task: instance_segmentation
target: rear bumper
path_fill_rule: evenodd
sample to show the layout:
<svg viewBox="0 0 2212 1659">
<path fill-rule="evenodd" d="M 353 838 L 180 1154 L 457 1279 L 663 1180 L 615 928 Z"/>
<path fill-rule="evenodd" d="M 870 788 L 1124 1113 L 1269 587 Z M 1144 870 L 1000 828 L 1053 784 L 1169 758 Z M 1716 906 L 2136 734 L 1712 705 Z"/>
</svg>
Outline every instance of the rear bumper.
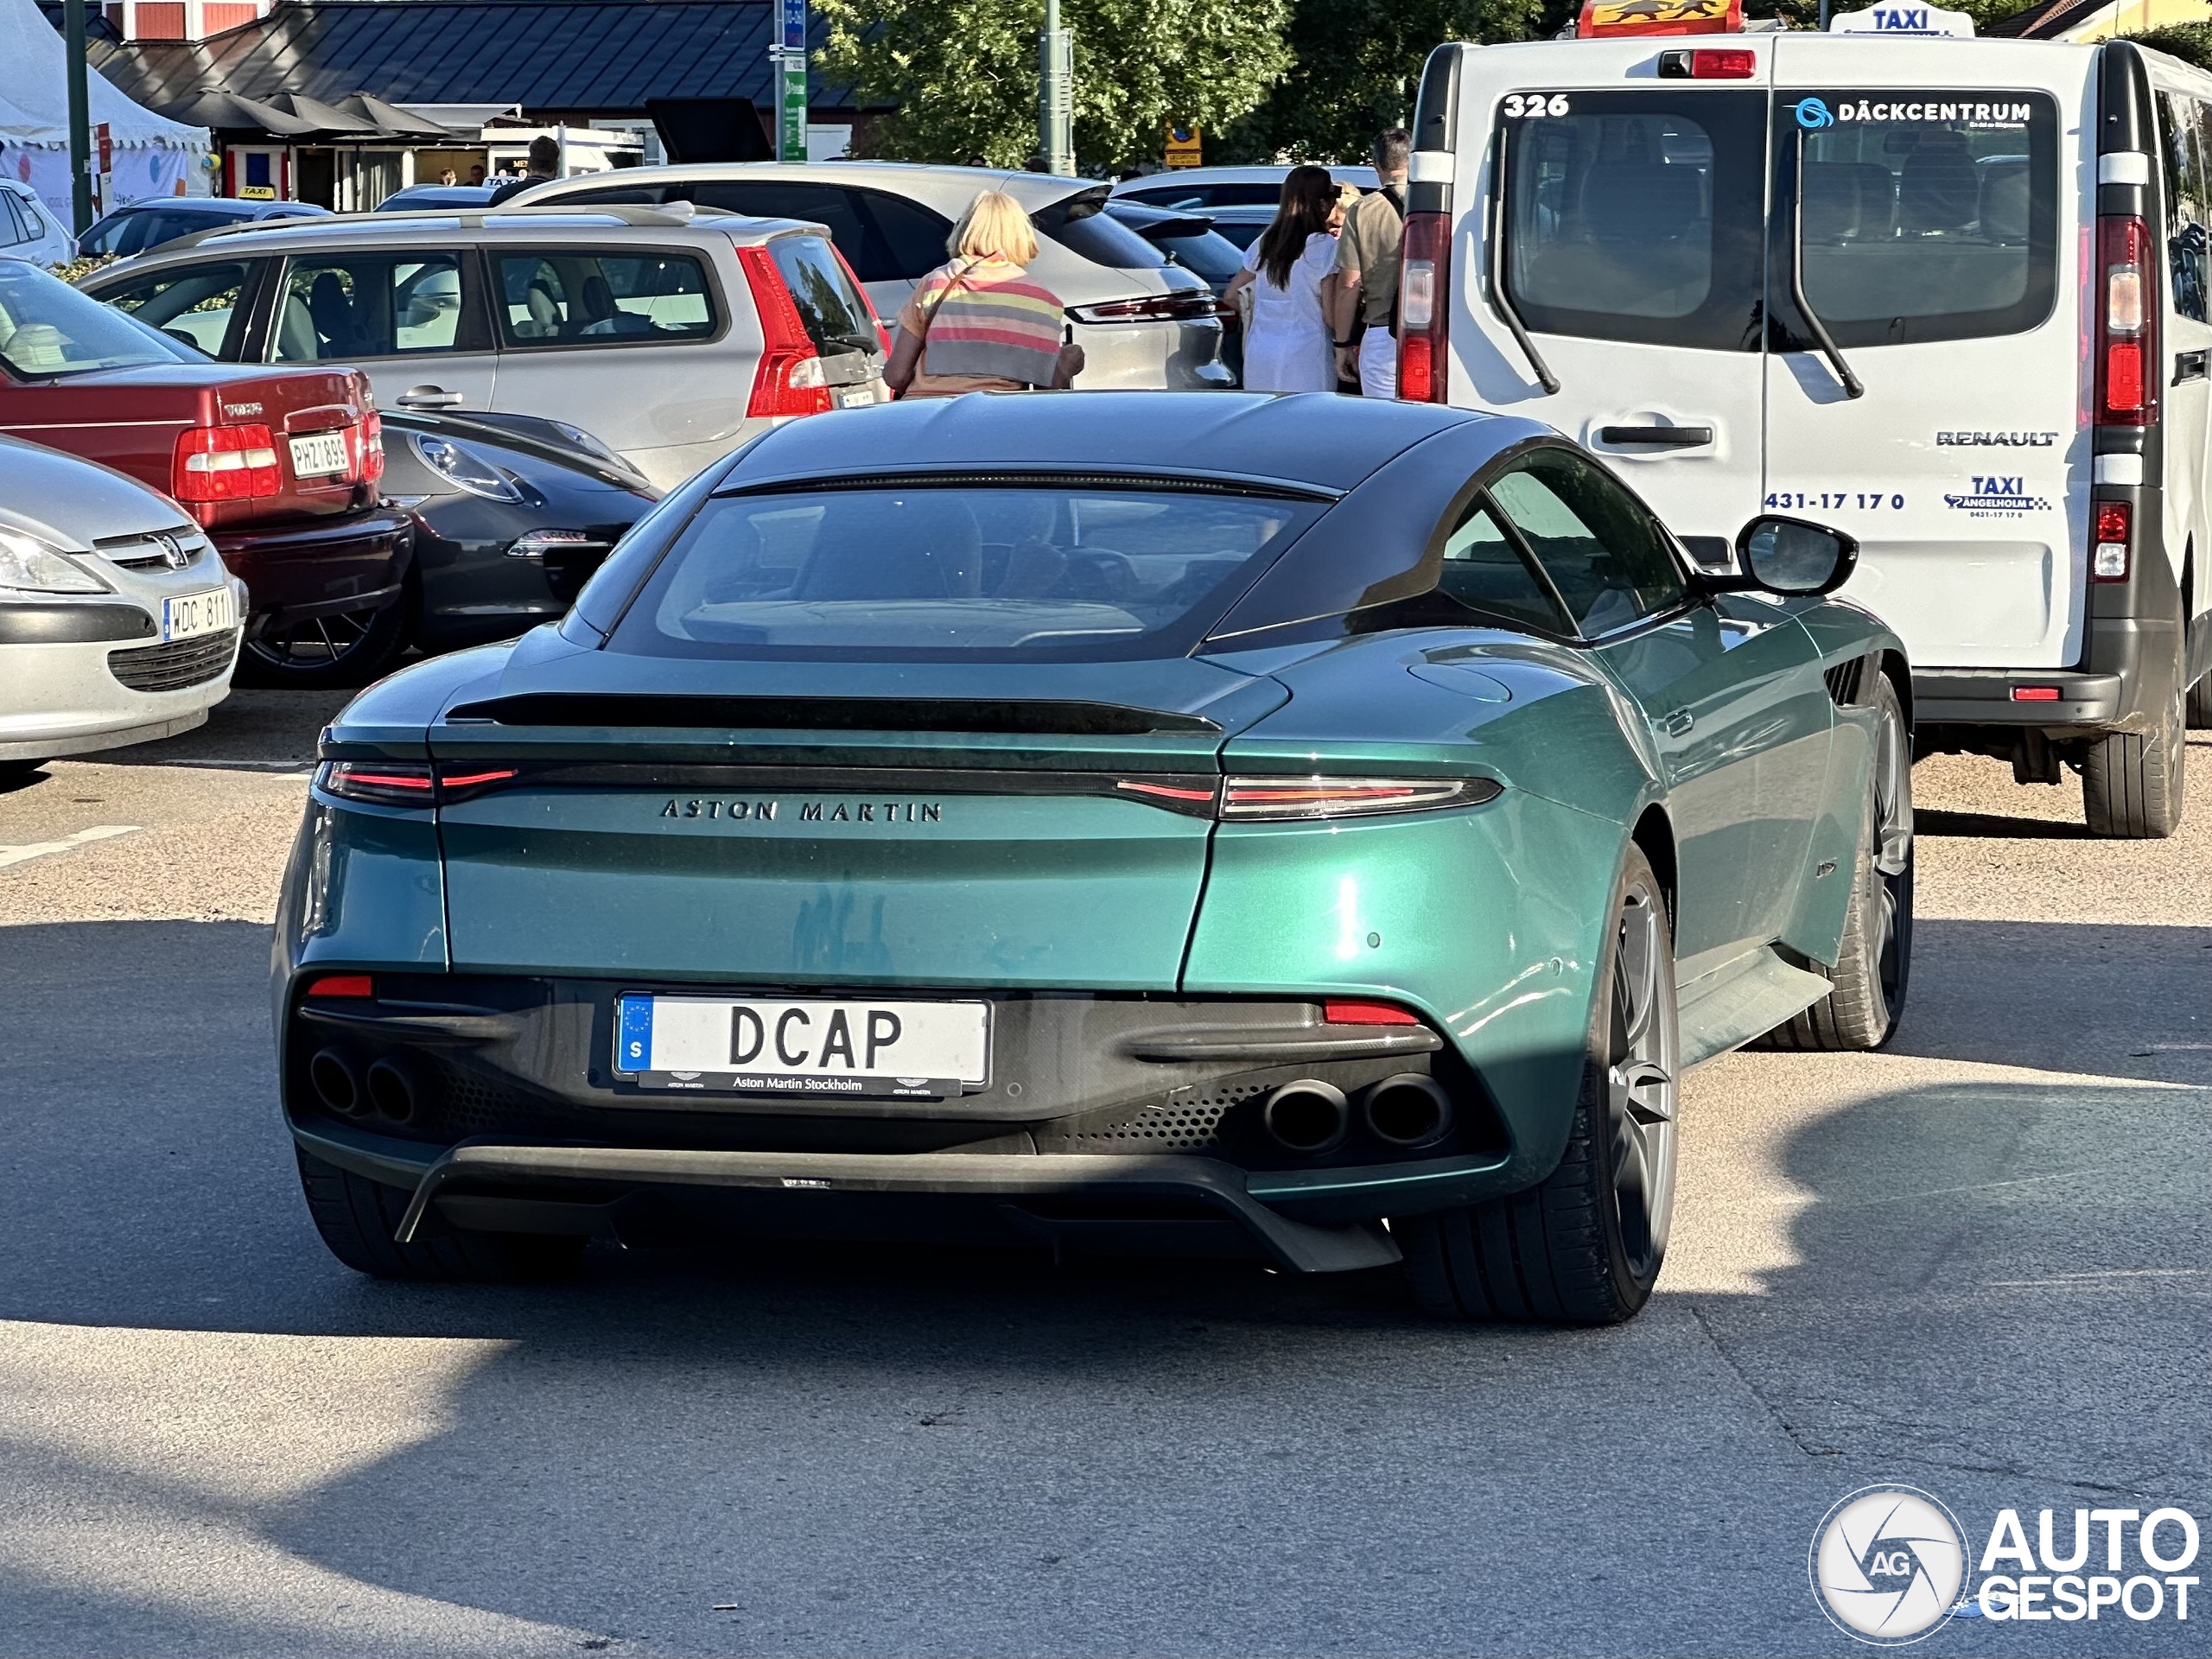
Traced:
<svg viewBox="0 0 2212 1659">
<path fill-rule="evenodd" d="M 264 622 L 301 620 L 318 615 L 377 608 L 398 599 L 412 553 L 411 521 L 404 512 L 379 508 L 325 519 L 300 520 L 276 526 L 217 530 L 212 535 L 227 568 L 246 582 L 251 614 Z"/>
<path fill-rule="evenodd" d="M 2120 674 L 2025 670 L 1916 671 L 1913 677 L 1915 724 L 1999 725 L 2044 728 L 2057 727 L 2109 728 L 2118 723 L 2126 707 L 2126 689 Z M 2018 700 L 2013 694 L 2018 688 L 2056 689 L 2057 699 Z"/>
<path fill-rule="evenodd" d="M 1396 1244 L 1373 1223 L 1320 1226 L 1292 1219 L 1263 1205 L 1249 1189 L 1247 1173 L 1220 1160 L 1198 1156 L 1001 1155 L 951 1152 L 898 1155 L 467 1143 L 441 1152 L 333 1125 L 294 1128 L 296 1143 L 313 1156 L 388 1185 L 412 1187 L 413 1197 L 396 1235 L 410 1241 L 448 1199 L 466 1217 L 468 1201 L 537 1197 L 551 1217 L 574 1217 L 584 1206 L 561 1203 L 563 1193 L 590 1195 L 607 1217 L 639 1189 L 710 1188 L 729 1194 L 757 1193 L 792 1204 L 861 1205 L 894 1224 L 903 1200 L 936 1200 L 940 1209 L 982 1208 L 1016 1238 L 1045 1244 L 1066 1236 L 1100 1238 L 1108 1228 L 1123 1243 L 1140 1243 L 1147 1231 L 1161 1245 L 1206 1250 L 1207 1211 L 1255 1250 L 1287 1271 L 1335 1272 L 1390 1265 L 1401 1258 Z M 1089 1213 L 1071 1217 L 1052 1211 L 1072 1199 Z"/>
</svg>

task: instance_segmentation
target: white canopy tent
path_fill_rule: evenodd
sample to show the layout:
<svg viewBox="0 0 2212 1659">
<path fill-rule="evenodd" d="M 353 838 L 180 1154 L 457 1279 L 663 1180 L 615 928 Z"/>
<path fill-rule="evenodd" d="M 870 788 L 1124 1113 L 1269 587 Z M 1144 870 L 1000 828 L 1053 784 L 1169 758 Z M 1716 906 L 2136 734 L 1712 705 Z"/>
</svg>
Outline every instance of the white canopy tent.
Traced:
<svg viewBox="0 0 2212 1659">
<path fill-rule="evenodd" d="M 0 174 L 28 183 L 67 227 L 72 216 L 65 41 L 33 0 L 0 0 Z M 174 123 L 135 103 L 92 69 L 87 71 L 89 123 L 109 125 L 111 150 L 107 207 L 149 196 L 206 193 L 210 140 L 208 130 Z"/>
</svg>

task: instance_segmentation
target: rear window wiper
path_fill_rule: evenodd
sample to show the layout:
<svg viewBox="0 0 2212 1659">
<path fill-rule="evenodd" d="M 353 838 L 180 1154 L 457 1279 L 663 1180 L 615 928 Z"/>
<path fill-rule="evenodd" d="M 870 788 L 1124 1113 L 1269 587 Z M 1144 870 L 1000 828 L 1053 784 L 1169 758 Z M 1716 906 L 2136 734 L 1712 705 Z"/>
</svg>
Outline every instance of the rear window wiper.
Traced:
<svg viewBox="0 0 2212 1659">
<path fill-rule="evenodd" d="M 1802 232 L 1805 171 L 1804 151 L 1805 128 L 1800 127 L 1797 135 L 1796 173 L 1794 187 L 1792 243 L 1790 259 L 1792 299 L 1821 351 L 1843 387 L 1848 398 L 1855 399 L 1864 396 L 1865 386 L 1848 365 L 1821 320 L 1809 303 L 1803 283 L 1804 242 Z"/>
</svg>

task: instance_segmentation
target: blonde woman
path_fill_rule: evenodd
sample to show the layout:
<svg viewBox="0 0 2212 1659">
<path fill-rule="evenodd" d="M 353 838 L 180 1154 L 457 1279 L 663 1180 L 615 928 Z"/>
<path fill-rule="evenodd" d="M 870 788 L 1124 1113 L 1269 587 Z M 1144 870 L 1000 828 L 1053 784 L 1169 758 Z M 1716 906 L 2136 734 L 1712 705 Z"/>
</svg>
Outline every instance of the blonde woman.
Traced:
<svg viewBox="0 0 2212 1659">
<path fill-rule="evenodd" d="M 1058 297 L 1026 274 L 1038 251 L 1035 231 L 1021 206 L 1004 193 L 987 190 L 973 200 L 948 241 L 952 260 L 925 276 L 898 316 L 899 332 L 884 378 L 900 397 L 951 396 L 969 391 L 1066 388 L 1084 365 L 1082 348 L 1064 341 L 1064 308 Z"/>
</svg>

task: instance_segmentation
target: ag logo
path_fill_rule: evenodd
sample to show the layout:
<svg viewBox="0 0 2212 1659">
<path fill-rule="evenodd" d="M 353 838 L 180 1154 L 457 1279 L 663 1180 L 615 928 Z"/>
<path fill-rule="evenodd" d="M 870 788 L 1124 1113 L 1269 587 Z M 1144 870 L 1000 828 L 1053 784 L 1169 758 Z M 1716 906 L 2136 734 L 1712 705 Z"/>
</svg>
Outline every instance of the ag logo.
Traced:
<svg viewBox="0 0 2212 1659">
<path fill-rule="evenodd" d="M 1834 125 L 1836 118 L 1821 99 L 1808 97 L 1798 102 L 1794 107 L 1796 118 L 1801 127 L 1808 130 L 1819 130 Z"/>
<path fill-rule="evenodd" d="M 1815 1598 L 1833 1623 L 1855 1638 L 1879 1645 L 1901 1645 L 1918 1641 L 1945 1624 L 1961 1599 L 1967 1567 L 1962 1531 L 1947 1508 L 1931 1495 L 1908 1486 L 1879 1486 L 1855 1491 L 1832 1508 L 1816 1531 L 1808 1562 Z"/>
</svg>

